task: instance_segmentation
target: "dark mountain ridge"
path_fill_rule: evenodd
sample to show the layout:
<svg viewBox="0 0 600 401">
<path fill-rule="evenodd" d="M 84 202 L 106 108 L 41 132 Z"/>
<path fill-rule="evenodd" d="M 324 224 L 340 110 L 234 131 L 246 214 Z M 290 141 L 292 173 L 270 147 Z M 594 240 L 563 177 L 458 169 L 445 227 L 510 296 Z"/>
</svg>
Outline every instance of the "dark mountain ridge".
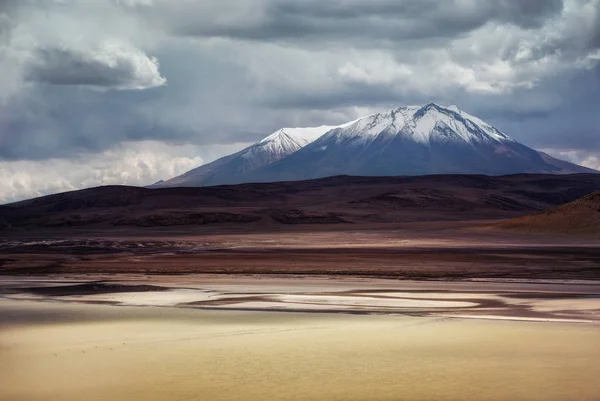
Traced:
<svg viewBox="0 0 600 401">
<path fill-rule="evenodd" d="M 241 224 L 246 225 L 374 223 L 378 224 L 421 221 L 492 219 L 520 217 L 577 199 L 600 188 L 600 175 L 592 174 L 557 175 L 540 175 L 520 174 L 507 176 L 461 175 L 445 175 L 386 177 L 335 176 L 316 180 L 244 184 L 229 186 L 160 188 L 156 189 L 121 186 L 106 186 L 51 195 L 0 206 L 0 226 L 6 230 L 42 227 L 96 227 L 109 229 L 116 226 L 203 226 L 209 224 Z"/>
</svg>

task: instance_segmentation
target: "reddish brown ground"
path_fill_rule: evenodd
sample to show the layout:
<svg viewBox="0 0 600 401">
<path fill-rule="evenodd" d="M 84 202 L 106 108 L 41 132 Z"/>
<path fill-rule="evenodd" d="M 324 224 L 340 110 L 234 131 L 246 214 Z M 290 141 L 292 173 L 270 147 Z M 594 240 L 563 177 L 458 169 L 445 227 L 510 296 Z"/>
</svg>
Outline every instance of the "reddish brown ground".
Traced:
<svg viewBox="0 0 600 401">
<path fill-rule="evenodd" d="M 283 231 L 238 232 L 218 233 L 182 231 L 155 233 L 150 230 L 140 230 L 123 233 L 87 232 L 66 236 L 56 232 L 47 232 L 36 239 L 7 239 L 0 243 L 0 274 L 127 273 L 160 274 L 217 273 L 258 274 L 347 275 L 431 279 L 458 279 L 474 277 L 496 278 L 500 277 L 574 279 L 600 279 L 600 244 L 595 240 L 583 240 L 578 238 L 506 234 L 477 226 L 469 228 L 460 225 L 452 229 L 445 224 L 423 223 L 401 228 L 334 229 L 321 226 Z"/>
<path fill-rule="evenodd" d="M 541 213 L 501 222 L 496 226 L 503 229 L 524 232 L 534 232 L 564 234 L 583 234 L 587 236 L 591 236 L 600 237 L 600 190 L 574 201 L 557 207 L 555 207 Z"/>
<path fill-rule="evenodd" d="M 600 175 L 580 174 L 571 176 L 521 175 L 502 177 L 467 176 L 383 177 L 336 177 L 300 182 L 253 184 L 220 187 L 151 189 L 113 186 L 59 194 L 0 207 L 0 274 L 126 273 L 169 274 L 199 273 L 345 275 L 432 279 L 456 279 L 477 277 L 600 279 L 600 238 L 518 233 L 500 229 L 496 223 L 505 219 L 526 216 L 578 198 L 600 188 Z M 586 208 L 584 214 L 597 213 L 595 209 Z M 545 221 L 544 214 L 532 219 Z M 587 220 L 579 211 L 578 220 Z"/>
<path fill-rule="evenodd" d="M 277 230 L 289 225 L 368 224 L 373 226 L 412 222 L 437 221 L 470 221 L 480 219 L 504 219 L 524 216 L 575 200 L 600 188 L 600 174 L 578 174 L 565 176 L 543 175 L 519 175 L 499 177 L 458 175 L 407 177 L 331 177 L 317 180 L 198 188 L 174 188 L 152 189 L 118 186 L 100 187 L 48 196 L 8 205 L 0 206 L 0 236 L 3 230 L 8 236 L 16 230 L 32 231 L 44 227 L 62 228 L 66 230 L 74 228 L 92 228 L 118 232 L 131 227 L 200 227 L 218 224 L 248 231 L 267 229 Z"/>
</svg>

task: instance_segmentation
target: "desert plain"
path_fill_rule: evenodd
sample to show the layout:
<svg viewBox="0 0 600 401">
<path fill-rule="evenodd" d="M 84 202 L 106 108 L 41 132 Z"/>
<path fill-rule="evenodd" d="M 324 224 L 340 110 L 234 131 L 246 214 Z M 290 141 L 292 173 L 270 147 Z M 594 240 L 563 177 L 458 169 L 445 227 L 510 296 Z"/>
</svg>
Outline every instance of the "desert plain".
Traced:
<svg viewBox="0 0 600 401">
<path fill-rule="evenodd" d="M 0 210 L 8 226 L 0 235 L 0 399 L 9 401 L 53 400 L 468 400 L 597 401 L 600 397 L 600 240 L 593 225 L 575 235 L 561 231 L 572 223 L 570 215 L 560 220 L 560 231 L 505 229 L 504 221 L 519 226 L 520 218 L 588 190 L 597 178 L 586 177 L 565 178 L 564 189 L 554 193 L 518 189 L 514 176 L 501 186 L 505 196 L 471 194 L 471 200 L 457 201 L 453 192 L 425 192 L 418 188 L 400 189 L 396 195 L 368 180 L 369 190 L 343 185 L 312 188 L 310 196 L 284 185 L 283 195 L 272 194 L 273 184 L 251 189 L 259 203 L 248 207 L 250 196 L 233 197 L 231 188 L 149 192 L 115 199 L 114 187 L 105 199 L 96 192 L 48 197 Z M 199 211 L 172 210 L 173 195 L 206 209 Z M 217 211 L 205 194 L 233 203 Z M 370 196 L 368 203 L 340 198 L 339 191 L 351 197 Z M 496 185 L 477 177 L 477 191 Z M 253 219 L 238 217 L 250 213 Z"/>
</svg>

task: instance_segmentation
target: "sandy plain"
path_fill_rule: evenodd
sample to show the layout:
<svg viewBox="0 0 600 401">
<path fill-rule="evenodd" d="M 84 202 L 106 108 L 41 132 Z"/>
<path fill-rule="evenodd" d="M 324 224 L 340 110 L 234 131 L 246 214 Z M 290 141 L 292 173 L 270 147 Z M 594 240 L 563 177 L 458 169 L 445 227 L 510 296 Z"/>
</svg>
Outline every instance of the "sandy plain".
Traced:
<svg viewBox="0 0 600 401">
<path fill-rule="evenodd" d="M 515 400 L 597 401 L 600 397 L 600 283 L 592 281 L 505 281 L 473 280 L 460 282 L 408 281 L 367 278 L 198 275 L 157 276 L 123 275 L 87 275 L 0 277 L 0 399 L 9 401 L 134 400 Z"/>
<path fill-rule="evenodd" d="M 324 314 L 188 310 L 165 313 L 163 309 L 64 304 L 2 301 L 0 307 L 4 313 L 7 309 L 65 316 L 65 321 L 4 324 L 0 335 L 1 377 L 0 398 L 4 400 L 223 400 L 521 400 L 597 400 L 600 395 L 599 338 L 600 330 L 597 326 L 556 323 L 491 321 L 399 316 Z"/>
</svg>

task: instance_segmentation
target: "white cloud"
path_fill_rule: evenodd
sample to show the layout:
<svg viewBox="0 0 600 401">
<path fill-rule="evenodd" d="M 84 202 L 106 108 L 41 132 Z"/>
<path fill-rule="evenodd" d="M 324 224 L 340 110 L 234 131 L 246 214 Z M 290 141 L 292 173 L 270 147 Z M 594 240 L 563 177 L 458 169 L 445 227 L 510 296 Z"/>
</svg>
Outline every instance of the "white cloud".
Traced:
<svg viewBox="0 0 600 401">
<path fill-rule="evenodd" d="M 74 159 L 52 159 L 41 161 L 0 161 L 0 203 L 4 203 L 47 194 L 102 185 L 149 185 L 159 180 L 173 177 L 200 165 L 203 160 L 197 154 L 201 152 L 197 147 L 186 145 L 171 145 L 154 141 L 122 143 L 116 148 L 98 154 L 81 156 Z"/>
<path fill-rule="evenodd" d="M 590 168 L 600 171 L 600 156 L 597 152 L 589 151 L 578 150 L 560 149 L 543 149 L 542 151 L 555 157 L 560 159 L 565 160 Z"/>
<path fill-rule="evenodd" d="M 148 7 L 153 5 L 153 1 L 151 0 L 112 0 L 117 4 L 119 4 L 128 7 L 140 7 L 140 6 L 144 7 Z"/>
</svg>

